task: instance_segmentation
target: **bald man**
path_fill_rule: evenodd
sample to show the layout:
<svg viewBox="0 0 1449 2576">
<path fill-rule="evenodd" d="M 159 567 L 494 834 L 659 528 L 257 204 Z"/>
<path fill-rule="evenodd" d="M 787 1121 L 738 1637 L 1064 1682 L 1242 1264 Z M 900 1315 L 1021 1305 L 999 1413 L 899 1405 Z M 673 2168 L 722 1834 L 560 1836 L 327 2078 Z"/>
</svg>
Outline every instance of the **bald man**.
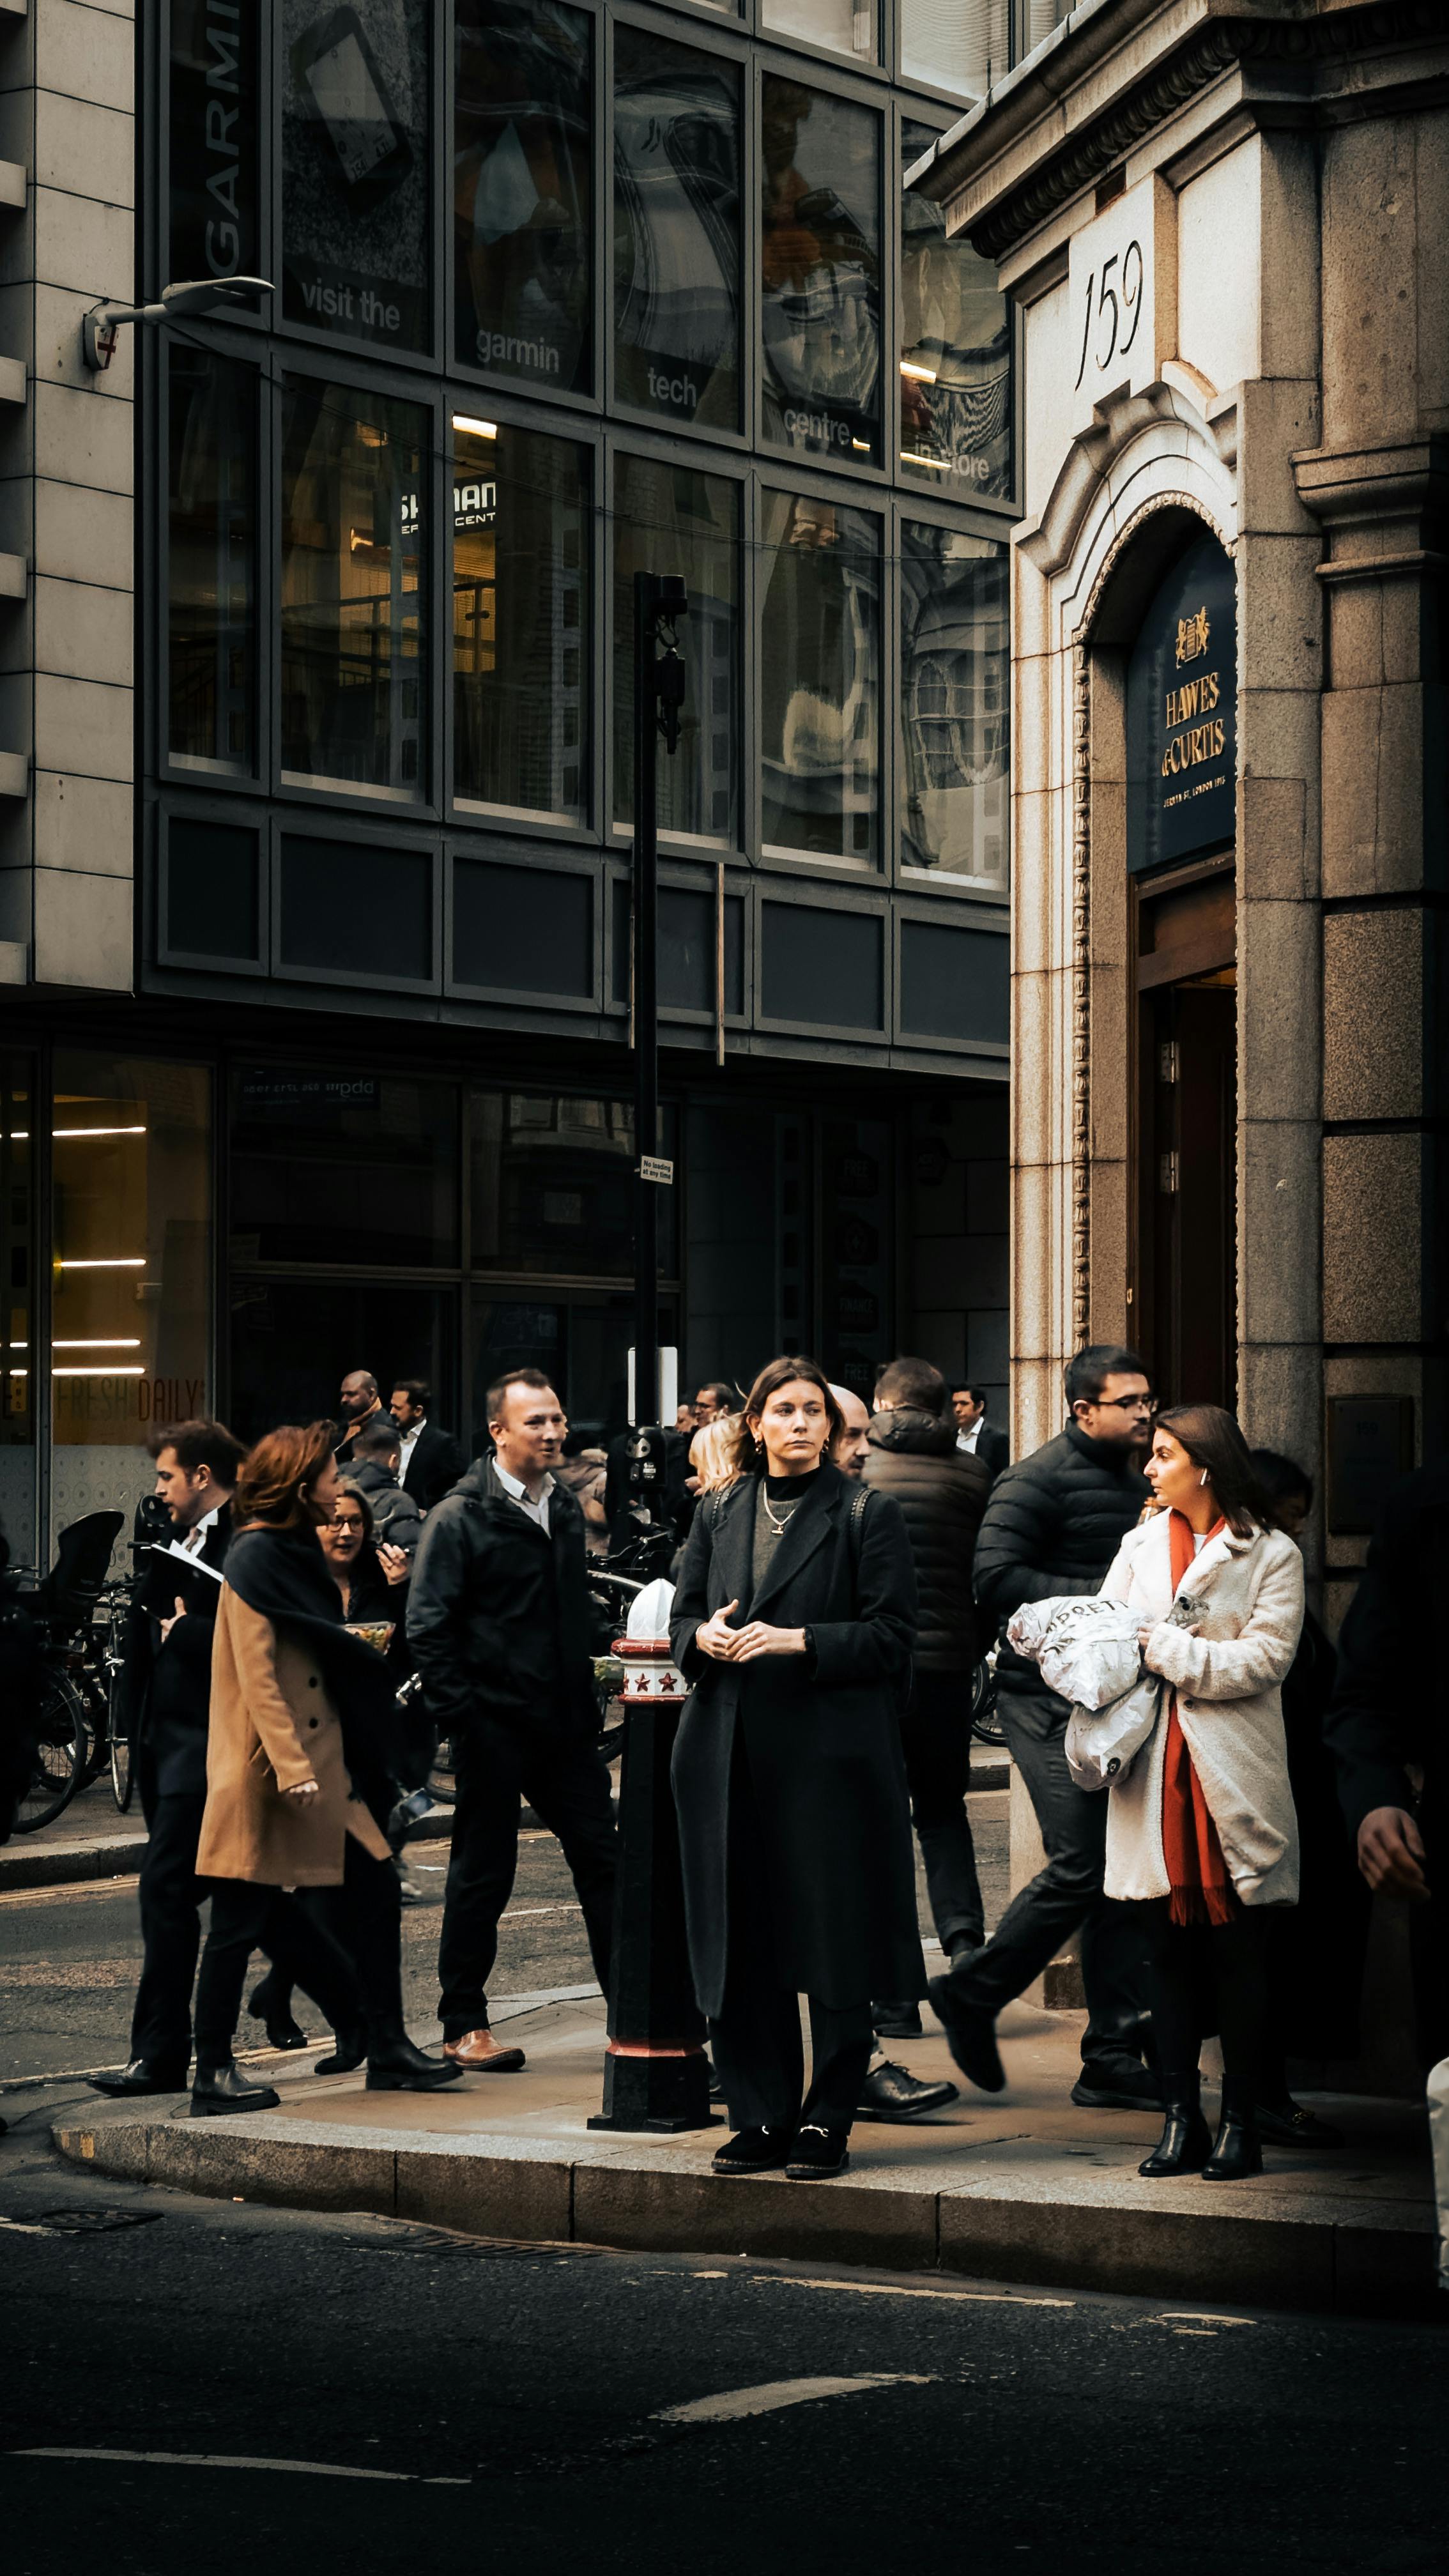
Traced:
<svg viewBox="0 0 1449 2576">
<path fill-rule="evenodd" d="M 832 1462 L 846 1476 L 857 1480 L 862 1474 L 868 1447 L 868 1432 L 871 1416 L 861 1397 L 852 1390 L 832 1383 L 830 1391 L 840 1412 L 842 1426 L 833 1443 L 831 1451 Z"/>
</svg>

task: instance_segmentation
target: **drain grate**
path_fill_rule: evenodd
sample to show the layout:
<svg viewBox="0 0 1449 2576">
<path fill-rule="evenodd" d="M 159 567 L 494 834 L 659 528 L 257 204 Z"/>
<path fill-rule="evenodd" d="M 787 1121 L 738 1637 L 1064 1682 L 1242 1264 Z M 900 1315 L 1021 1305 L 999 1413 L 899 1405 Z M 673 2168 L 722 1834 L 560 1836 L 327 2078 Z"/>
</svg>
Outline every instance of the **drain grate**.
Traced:
<svg viewBox="0 0 1449 2576">
<path fill-rule="evenodd" d="M 165 2213 L 116 2207 L 58 2209 L 39 2212 L 22 2222 L 52 2235 L 77 2237 L 149 2225 L 160 2220 Z"/>
<path fill-rule="evenodd" d="M 567 2260 L 598 2255 L 602 2248 L 565 2243 L 467 2236 L 440 2229 L 418 2228 L 394 2235 L 365 2249 L 390 2254 L 451 2258 L 498 2258 Z"/>
</svg>

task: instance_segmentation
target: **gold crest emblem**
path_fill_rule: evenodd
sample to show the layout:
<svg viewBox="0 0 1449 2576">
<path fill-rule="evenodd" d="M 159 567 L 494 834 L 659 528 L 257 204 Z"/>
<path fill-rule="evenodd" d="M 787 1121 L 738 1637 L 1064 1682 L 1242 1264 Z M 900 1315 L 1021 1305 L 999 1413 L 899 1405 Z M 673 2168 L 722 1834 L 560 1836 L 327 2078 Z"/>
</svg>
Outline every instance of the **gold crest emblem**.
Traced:
<svg viewBox="0 0 1449 2576">
<path fill-rule="evenodd" d="M 1178 620 L 1176 644 L 1176 661 L 1179 666 L 1204 654 L 1208 647 L 1210 628 L 1206 610 L 1204 605 L 1187 618 Z"/>
</svg>

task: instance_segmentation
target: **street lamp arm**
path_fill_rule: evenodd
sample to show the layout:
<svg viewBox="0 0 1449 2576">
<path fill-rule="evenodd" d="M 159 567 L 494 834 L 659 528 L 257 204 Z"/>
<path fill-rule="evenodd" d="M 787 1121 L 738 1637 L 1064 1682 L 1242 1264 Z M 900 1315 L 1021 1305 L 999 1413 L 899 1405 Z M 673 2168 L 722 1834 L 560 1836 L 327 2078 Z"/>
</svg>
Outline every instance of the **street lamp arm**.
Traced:
<svg viewBox="0 0 1449 2576">
<path fill-rule="evenodd" d="M 215 279 L 175 282 L 163 288 L 160 300 L 139 305 L 100 301 L 82 319 L 82 356 L 86 367 L 96 374 L 108 368 L 114 354 L 118 330 L 126 324 L 156 326 L 178 318 L 222 308 L 274 290 L 271 280 L 239 275 Z"/>
</svg>

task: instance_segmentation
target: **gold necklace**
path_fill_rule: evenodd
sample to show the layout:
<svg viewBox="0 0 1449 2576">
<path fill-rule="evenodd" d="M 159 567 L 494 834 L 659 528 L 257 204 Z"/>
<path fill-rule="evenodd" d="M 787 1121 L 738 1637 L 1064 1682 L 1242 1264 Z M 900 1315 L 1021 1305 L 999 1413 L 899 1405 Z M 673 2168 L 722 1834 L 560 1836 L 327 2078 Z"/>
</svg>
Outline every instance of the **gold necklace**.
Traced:
<svg viewBox="0 0 1449 2576">
<path fill-rule="evenodd" d="M 777 1518 L 766 1489 L 762 1483 L 761 1492 L 767 1519 L 774 1535 L 778 1537 L 783 1535 L 798 1508 L 798 1503 L 785 1512 L 783 1518 Z"/>
</svg>

